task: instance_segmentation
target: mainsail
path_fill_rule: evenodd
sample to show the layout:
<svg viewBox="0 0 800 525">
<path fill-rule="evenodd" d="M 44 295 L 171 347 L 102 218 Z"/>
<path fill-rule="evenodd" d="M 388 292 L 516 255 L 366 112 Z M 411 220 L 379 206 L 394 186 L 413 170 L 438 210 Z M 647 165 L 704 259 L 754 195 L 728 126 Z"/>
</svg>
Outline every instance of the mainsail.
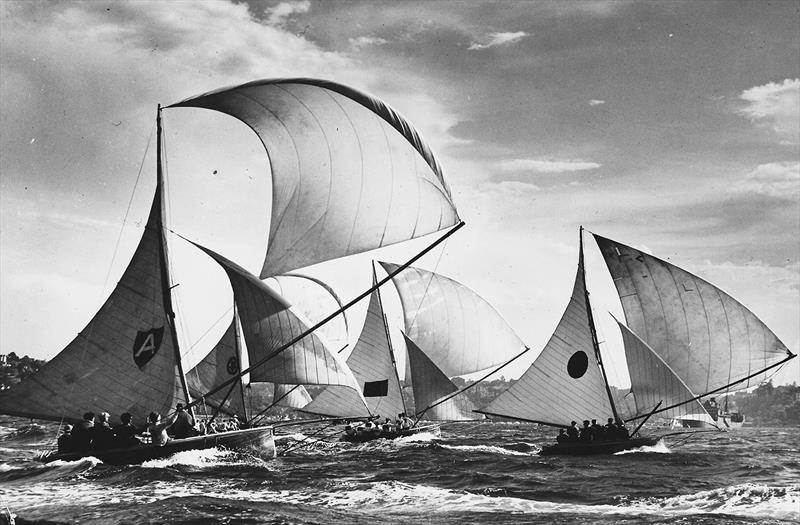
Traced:
<svg viewBox="0 0 800 525">
<path fill-rule="evenodd" d="M 254 130 L 268 152 L 272 175 L 272 193 L 271 218 L 267 252 L 261 273 L 263 278 L 317 263 L 373 249 L 435 232 L 456 224 L 459 220 L 441 167 L 429 148 L 409 122 L 382 101 L 341 84 L 313 79 L 274 79 L 253 82 L 208 93 L 182 101 L 169 107 L 202 107 L 222 112 L 238 118 Z"/>
<path fill-rule="evenodd" d="M 33 375 L 10 390 L 0 393 L 0 413 L 50 420 L 76 420 L 85 411 L 106 411 L 116 417 L 125 412 L 132 413 L 135 423 L 142 423 L 151 411 L 167 413 L 177 401 L 184 401 L 171 323 L 167 266 L 162 224 L 162 190 L 159 182 L 142 238 L 128 266 L 117 285 L 101 308 L 72 342 Z"/>
<path fill-rule="evenodd" d="M 489 303 L 467 287 L 453 280 L 438 274 L 409 266 L 392 279 L 401 299 L 405 323 L 405 332 L 425 353 L 446 376 L 451 377 L 478 372 L 506 362 L 525 349 L 525 345 L 502 317 Z M 391 274 L 399 265 L 381 262 L 384 269 Z"/>
<path fill-rule="evenodd" d="M 206 357 L 197 364 L 187 375 L 187 381 L 190 393 L 194 397 L 202 397 L 209 391 L 219 384 L 239 374 L 241 369 L 236 330 L 236 318 L 234 317 L 229 326 L 219 341 Z M 247 417 L 244 391 L 242 381 L 237 381 L 227 388 L 204 398 L 202 402 L 214 408 L 218 408 L 230 415 L 240 415 Z"/>
<path fill-rule="evenodd" d="M 442 421 L 457 421 L 472 420 L 482 418 L 474 413 L 475 407 L 464 393 L 454 395 L 459 389 L 405 333 L 404 335 L 411 373 L 416 414 L 421 418 Z"/>
<path fill-rule="evenodd" d="M 250 382 L 266 382 L 288 384 L 342 385 L 358 391 L 358 384 L 350 371 L 337 355 L 329 351 L 319 336 L 313 332 L 281 351 L 276 351 L 286 342 L 307 331 L 307 326 L 291 308 L 288 302 L 256 277 L 219 254 L 197 245 L 225 269 L 231 283 L 250 362 L 261 362 L 267 359 L 267 363 L 250 371 Z"/>
<path fill-rule="evenodd" d="M 673 407 L 659 413 L 659 417 L 674 418 L 690 414 L 698 416 L 705 415 L 708 421 L 712 421 L 699 401 L 686 385 L 658 355 L 642 340 L 621 322 L 617 321 L 622 334 L 625 353 L 631 384 L 631 391 L 635 403 L 637 415 L 646 414 L 653 410 L 661 402 L 663 407 Z"/>
<path fill-rule="evenodd" d="M 595 238 L 615 283 L 624 310 L 627 326 L 651 348 L 684 382 L 693 393 L 701 395 L 732 386 L 730 390 L 747 388 L 759 383 L 765 376 L 760 372 L 794 356 L 775 334 L 746 307 L 712 284 L 672 264 L 625 245 L 595 234 Z"/>
<path fill-rule="evenodd" d="M 583 253 L 581 246 L 578 269 L 569 303 L 552 336 L 540 354 L 524 374 L 509 388 L 478 412 L 558 426 L 569 426 L 570 422 L 603 418 L 612 416 L 614 411 L 608 396 L 605 380 L 598 362 L 584 274 Z"/>
<path fill-rule="evenodd" d="M 366 414 L 357 397 L 339 388 L 328 388 L 318 395 L 310 404 L 303 408 L 304 411 L 317 414 L 341 417 L 359 415 L 377 415 L 394 418 L 398 414 L 406 411 L 387 329 L 379 291 L 375 289 L 371 296 L 364 325 L 360 336 L 347 360 L 347 364 L 358 381 L 369 410 Z"/>
</svg>

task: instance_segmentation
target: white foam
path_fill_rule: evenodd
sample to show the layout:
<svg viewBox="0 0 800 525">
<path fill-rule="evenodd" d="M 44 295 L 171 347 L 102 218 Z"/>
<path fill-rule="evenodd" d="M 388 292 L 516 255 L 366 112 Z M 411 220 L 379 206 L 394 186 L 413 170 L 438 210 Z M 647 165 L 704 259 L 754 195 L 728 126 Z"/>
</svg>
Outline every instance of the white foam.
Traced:
<svg viewBox="0 0 800 525">
<path fill-rule="evenodd" d="M 636 453 L 652 453 L 671 454 L 672 452 L 667 446 L 664 442 L 664 440 L 660 440 L 653 446 L 644 446 L 632 449 L 625 450 L 615 453 L 615 455 L 622 455 Z"/>
<path fill-rule="evenodd" d="M 520 456 L 526 456 L 538 454 L 538 448 L 531 452 L 524 452 L 507 449 L 502 447 L 486 445 L 453 445 L 441 444 L 442 448 L 470 452 Z"/>
<path fill-rule="evenodd" d="M 438 434 L 431 432 L 421 432 L 417 434 L 413 434 L 409 436 L 405 436 L 397 438 L 394 441 L 400 444 L 426 442 L 430 442 L 439 438 Z"/>
</svg>

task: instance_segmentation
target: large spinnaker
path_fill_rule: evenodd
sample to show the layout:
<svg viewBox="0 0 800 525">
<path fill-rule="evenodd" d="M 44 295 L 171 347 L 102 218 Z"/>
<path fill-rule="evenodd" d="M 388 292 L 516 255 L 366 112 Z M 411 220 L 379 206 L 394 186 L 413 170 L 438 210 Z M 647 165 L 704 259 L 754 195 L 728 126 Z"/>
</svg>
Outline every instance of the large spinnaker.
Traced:
<svg viewBox="0 0 800 525">
<path fill-rule="evenodd" d="M 196 398 L 204 397 L 203 403 L 213 408 L 218 408 L 230 415 L 246 415 L 245 404 L 245 394 L 241 381 L 235 382 L 229 387 L 204 398 L 205 394 L 223 382 L 239 374 L 241 369 L 236 337 L 235 317 L 228 328 L 215 346 L 186 376 L 190 394 Z"/>
<path fill-rule="evenodd" d="M 452 395 L 460 390 L 433 362 L 418 345 L 404 333 L 413 390 L 416 415 L 422 419 L 444 421 L 462 421 L 480 419 L 484 416 L 474 414 L 475 407 L 464 393 Z M 453 396 L 444 401 L 439 401 L 449 396 Z"/>
<path fill-rule="evenodd" d="M 409 266 L 392 279 L 401 299 L 405 324 L 405 332 L 448 377 L 463 375 L 485 370 L 506 362 L 526 348 L 524 344 L 509 325 L 489 303 L 467 287 L 453 280 L 438 274 Z M 398 264 L 380 262 L 384 269 L 390 273 L 398 269 Z"/>
<path fill-rule="evenodd" d="M 570 422 L 611 417 L 613 413 L 603 376 L 596 357 L 586 294 L 582 254 L 569 303 L 552 336 L 540 354 L 524 374 L 511 387 L 478 412 L 559 426 L 569 426 Z"/>
<path fill-rule="evenodd" d="M 128 266 L 117 285 L 104 304 L 77 337 L 33 375 L 10 390 L 0 393 L 0 413 L 50 420 L 77 420 L 84 411 L 107 411 L 115 417 L 124 412 L 132 413 L 135 423 L 142 423 L 151 411 L 166 413 L 173 407 L 175 402 L 184 400 L 171 330 L 171 321 L 166 311 L 164 295 L 168 287 L 162 232 L 161 191 L 160 186 L 156 192 L 144 233 Z"/>
<path fill-rule="evenodd" d="M 700 395 L 737 383 L 731 389 L 743 389 L 758 384 L 765 376 L 757 373 L 792 356 L 788 349 L 762 321 L 740 303 L 712 284 L 672 264 L 625 245 L 595 234 L 595 238 L 614 281 L 624 310 L 627 326 L 661 357 L 695 394 Z"/>
<path fill-rule="evenodd" d="M 258 81 L 197 96 L 171 106 L 201 107 L 222 112 L 238 118 L 254 130 L 267 150 L 272 173 L 272 197 L 270 229 L 267 252 L 261 273 L 262 278 L 333 259 L 370 250 L 438 231 L 454 225 L 459 221 L 443 172 L 430 149 L 410 123 L 382 101 L 341 84 L 313 79 L 274 79 Z"/>
<path fill-rule="evenodd" d="M 390 345 L 383 311 L 378 290 L 374 290 L 371 296 L 363 329 L 347 361 L 348 365 L 357 379 L 371 414 L 394 418 L 397 414 L 405 412 L 405 408 Z M 303 410 L 307 412 L 329 416 L 342 417 L 358 415 L 369 415 L 355 397 L 339 388 L 329 388 L 322 392 L 308 405 Z"/>
<path fill-rule="evenodd" d="M 250 381 L 307 385 L 341 385 L 358 391 L 358 385 L 350 370 L 338 356 L 330 351 L 316 333 L 309 334 L 283 350 L 277 351 L 283 344 L 308 331 L 307 325 L 291 307 L 289 303 L 256 277 L 221 255 L 198 245 L 226 271 L 231 284 L 250 363 L 264 363 L 250 370 Z"/>
<path fill-rule="evenodd" d="M 690 414 L 698 415 L 703 414 L 711 421 L 703 406 L 687 386 L 655 352 L 640 338 L 621 322 L 617 321 L 622 335 L 631 384 L 631 393 L 633 394 L 637 415 L 649 414 L 660 402 L 660 408 L 668 409 L 657 413 L 659 417 L 668 418 L 674 418 Z"/>
</svg>

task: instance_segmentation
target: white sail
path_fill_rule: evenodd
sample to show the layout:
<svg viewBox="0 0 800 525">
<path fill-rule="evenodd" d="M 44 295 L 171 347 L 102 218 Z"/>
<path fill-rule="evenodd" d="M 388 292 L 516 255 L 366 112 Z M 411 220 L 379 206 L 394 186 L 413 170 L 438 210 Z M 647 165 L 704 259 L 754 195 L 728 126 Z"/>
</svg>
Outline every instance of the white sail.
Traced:
<svg viewBox="0 0 800 525">
<path fill-rule="evenodd" d="M 296 409 L 300 409 L 313 400 L 303 385 L 297 385 L 275 384 L 273 392 L 273 402 L 276 406 Z"/>
<path fill-rule="evenodd" d="M 321 393 L 307 406 L 302 410 L 313 413 L 338 417 L 357 415 L 378 415 L 392 418 L 405 411 L 400 384 L 398 380 L 378 289 L 371 295 L 364 326 L 359 338 L 347 360 L 347 364 L 358 381 L 360 388 L 369 408 L 369 413 L 365 414 L 359 400 L 341 389 L 327 388 Z"/>
<path fill-rule="evenodd" d="M 430 149 L 410 123 L 382 101 L 337 83 L 311 79 L 274 79 L 254 82 L 193 97 L 170 107 L 192 106 L 216 110 L 236 117 L 253 129 L 267 150 L 272 173 L 272 203 L 268 248 L 261 274 L 263 278 L 320 262 L 362 252 L 428 234 L 457 224 L 458 217 L 442 170 Z"/>
<path fill-rule="evenodd" d="M 168 287 L 162 232 L 161 191 L 158 187 L 144 232 L 132 259 L 117 285 L 99 311 L 71 343 L 33 375 L 11 389 L 0 393 L 0 413 L 50 420 L 78 420 L 84 411 L 107 411 L 115 418 L 124 412 L 132 413 L 135 424 L 143 423 L 151 410 L 166 414 L 177 401 L 184 401 L 171 331 L 170 320 L 165 304 Z"/>
<path fill-rule="evenodd" d="M 653 349 L 686 384 L 691 391 L 698 395 L 722 388 L 758 372 L 792 355 L 787 348 L 764 323 L 745 307 L 720 289 L 700 278 L 672 264 L 615 241 L 594 235 L 613 279 L 622 303 L 627 326 Z M 760 383 L 764 375 L 757 375 L 736 385 L 732 389 L 742 389 Z"/>
<path fill-rule="evenodd" d="M 634 398 L 637 415 L 644 415 L 652 411 L 661 401 L 658 416 L 665 418 L 674 418 L 689 414 L 704 414 L 711 420 L 699 400 L 691 401 L 696 397 L 686 385 L 654 351 L 625 325 L 617 321 L 622 334 L 626 357 L 631 383 L 631 392 Z"/>
<path fill-rule="evenodd" d="M 238 381 L 229 386 L 206 397 L 205 394 L 236 375 L 241 371 L 236 339 L 235 318 L 231 323 L 219 341 L 206 357 L 187 373 L 187 382 L 191 396 L 196 397 L 204 397 L 203 403 L 215 408 L 220 408 L 224 412 L 230 415 L 245 416 L 245 403 L 242 382 Z"/>
<path fill-rule="evenodd" d="M 480 419 L 484 416 L 474 413 L 475 407 L 464 393 L 458 394 L 443 402 L 436 404 L 441 400 L 453 394 L 459 390 L 450 380 L 419 347 L 414 341 L 404 334 L 410 367 L 416 414 L 423 419 L 430 420 L 460 421 Z"/>
<path fill-rule="evenodd" d="M 329 351 L 321 339 L 314 333 L 309 334 L 282 351 L 277 351 L 284 345 L 307 331 L 308 327 L 292 309 L 289 303 L 256 277 L 224 257 L 206 248 L 198 246 L 224 268 L 231 283 L 251 366 L 250 381 L 288 384 L 319 385 L 341 385 L 358 390 L 358 384 L 347 366 L 337 355 Z M 269 360 L 259 366 L 265 359 Z"/>
<path fill-rule="evenodd" d="M 604 379 L 596 357 L 585 285 L 582 249 L 578 270 L 570 300 L 563 315 L 552 336 L 540 354 L 525 373 L 510 387 L 479 412 L 483 413 L 514 418 L 559 426 L 568 426 L 570 422 L 597 419 L 601 421 L 614 416 Z"/>
<path fill-rule="evenodd" d="M 425 351 L 428 357 L 449 377 L 477 372 L 506 362 L 524 350 L 525 346 L 510 326 L 490 304 L 467 287 L 453 280 L 426 270 L 409 267 L 394 277 L 393 282 L 400 296 L 405 320 L 405 333 Z M 380 262 L 384 269 L 391 273 L 397 269 L 398 265 Z"/>
</svg>

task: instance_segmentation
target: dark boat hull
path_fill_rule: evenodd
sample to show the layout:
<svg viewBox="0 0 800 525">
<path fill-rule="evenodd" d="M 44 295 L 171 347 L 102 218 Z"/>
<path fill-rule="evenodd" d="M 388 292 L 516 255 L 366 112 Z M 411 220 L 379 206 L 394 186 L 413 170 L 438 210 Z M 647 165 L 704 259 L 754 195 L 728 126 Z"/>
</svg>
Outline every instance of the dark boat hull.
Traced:
<svg viewBox="0 0 800 525">
<path fill-rule="evenodd" d="M 560 443 L 543 447 L 539 454 L 543 456 L 560 455 L 598 455 L 611 454 L 644 446 L 653 446 L 658 442 L 660 438 L 654 438 L 643 437 L 617 441 L 579 442 Z"/>
<path fill-rule="evenodd" d="M 82 452 L 59 453 L 54 451 L 45 453 L 37 459 L 46 463 L 58 460 L 73 461 L 86 457 L 95 457 L 107 464 L 114 465 L 136 464 L 151 460 L 164 458 L 176 453 L 192 450 L 200 450 L 216 447 L 251 453 L 260 457 L 275 457 L 275 447 L 272 427 L 259 427 L 255 428 L 203 435 L 182 439 L 174 439 L 163 445 L 155 445 L 151 444 L 122 448 L 103 450 L 93 450 Z"/>
<path fill-rule="evenodd" d="M 343 435 L 340 440 L 353 443 L 362 443 L 379 439 L 395 439 L 401 437 L 405 437 L 425 432 L 440 433 L 440 425 L 436 424 L 424 425 L 402 430 L 371 432 L 362 432 L 352 435 Z"/>
</svg>

